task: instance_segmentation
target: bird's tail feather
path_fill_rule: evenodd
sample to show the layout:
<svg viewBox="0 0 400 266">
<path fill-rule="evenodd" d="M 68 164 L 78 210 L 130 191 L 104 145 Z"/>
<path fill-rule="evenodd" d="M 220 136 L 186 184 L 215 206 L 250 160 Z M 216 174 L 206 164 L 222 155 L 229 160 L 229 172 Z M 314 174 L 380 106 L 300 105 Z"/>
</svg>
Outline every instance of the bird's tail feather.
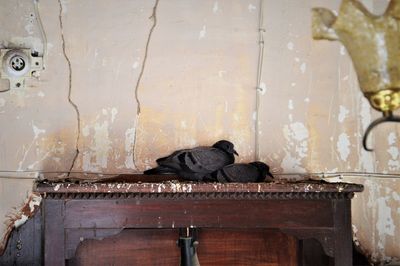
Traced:
<svg viewBox="0 0 400 266">
<path fill-rule="evenodd" d="M 161 166 L 159 166 L 145 171 L 143 172 L 145 175 L 149 175 L 166 174 L 173 174 L 176 172 L 172 169 L 167 167 Z"/>
</svg>

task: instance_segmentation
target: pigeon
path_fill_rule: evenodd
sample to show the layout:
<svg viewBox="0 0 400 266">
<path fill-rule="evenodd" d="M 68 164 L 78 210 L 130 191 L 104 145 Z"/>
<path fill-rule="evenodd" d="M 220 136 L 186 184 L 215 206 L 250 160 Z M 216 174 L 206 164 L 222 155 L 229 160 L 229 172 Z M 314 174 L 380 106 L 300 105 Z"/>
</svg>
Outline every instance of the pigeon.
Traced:
<svg viewBox="0 0 400 266">
<path fill-rule="evenodd" d="M 267 175 L 273 179 L 273 175 L 270 173 L 268 165 L 262 162 L 257 161 L 246 164 L 247 163 L 240 163 L 227 165 L 220 169 L 205 177 L 205 180 L 210 181 L 217 181 L 222 183 L 233 182 L 239 183 L 256 182 L 263 182 Z"/>
<path fill-rule="evenodd" d="M 186 180 L 195 181 L 202 181 L 205 176 L 220 169 L 226 165 L 233 164 L 235 159 L 233 155 L 238 155 L 234 148 L 234 145 L 230 142 L 226 140 L 220 140 L 210 147 L 197 147 L 190 149 L 177 150 L 168 156 L 160 158 L 156 160 L 158 166 L 154 168 L 144 171 L 144 174 L 148 175 L 161 174 L 176 174 Z"/>
</svg>

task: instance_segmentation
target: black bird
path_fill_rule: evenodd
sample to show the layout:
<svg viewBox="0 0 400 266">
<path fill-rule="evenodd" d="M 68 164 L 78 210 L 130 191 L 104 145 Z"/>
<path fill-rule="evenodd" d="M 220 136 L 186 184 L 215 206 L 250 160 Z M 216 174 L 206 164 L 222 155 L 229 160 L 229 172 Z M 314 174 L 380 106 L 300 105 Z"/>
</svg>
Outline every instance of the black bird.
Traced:
<svg viewBox="0 0 400 266">
<path fill-rule="evenodd" d="M 177 150 L 168 156 L 160 158 L 156 160 L 158 166 L 154 168 L 144 171 L 144 174 L 148 175 L 155 174 L 176 174 L 187 180 L 198 181 L 202 181 L 204 176 L 205 176 L 220 169 L 226 165 L 234 163 L 234 155 L 238 155 L 234 148 L 234 145 L 230 142 L 226 140 L 220 140 L 211 147 L 197 147 L 190 149 Z"/>
<path fill-rule="evenodd" d="M 231 182 L 241 183 L 254 182 L 263 182 L 267 175 L 273 179 L 273 175 L 270 173 L 268 165 L 262 162 L 257 161 L 246 164 L 247 163 L 230 164 L 225 166 L 221 169 L 214 172 L 206 177 L 206 180 L 211 181 L 217 181 L 222 183 Z"/>
</svg>

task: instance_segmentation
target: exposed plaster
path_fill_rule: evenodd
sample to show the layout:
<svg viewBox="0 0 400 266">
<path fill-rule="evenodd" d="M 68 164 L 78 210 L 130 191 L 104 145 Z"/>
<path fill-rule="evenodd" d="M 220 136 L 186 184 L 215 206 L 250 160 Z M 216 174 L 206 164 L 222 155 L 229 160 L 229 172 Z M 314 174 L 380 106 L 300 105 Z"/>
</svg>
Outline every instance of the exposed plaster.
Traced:
<svg viewBox="0 0 400 266">
<path fill-rule="evenodd" d="M 151 16 L 148 18 L 153 20 L 153 24 L 150 28 L 145 47 L 144 57 L 143 58 L 140 72 L 137 81 L 135 88 L 135 98 L 137 106 L 136 118 L 136 122 L 134 135 L 133 152 L 132 150 L 133 157 L 132 155 L 134 169 L 137 169 L 135 162 L 136 139 L 137 137 L 136 131 L 139 124 L 140 115 L 141 111 L 141 104 L 138 95 L 140 83 L 144 72 L 147 59 L 148 55 L 149 46 L 151 39 L 152 34 L 157 24 L 157 9 L 159 2 L 159 0 L 155 0 L 155 2 Z"/>
<path fill-rule="evenodd" d="M 71 98 L 72 86 L 72 67 L 71 62 L 66 52 L 66 44 L 63 30 L 63 26 L 62 15 L 65 11 L 64 10 L 65 3 L 62 3 L 61 0 L 58 0 L 59 4 L 59 22 L 61 34 L 62 42 L 62 48 L 63 54 L 67 62 L 69 71 L 68 95 L 68 101 L 74 109 L 76 113 L 77 119 L 77 126 L 76 145 L 75 147 L 76 151 L 75 155 L 73 159 L 67 176 L 69 176 L 74 166 L 76 161 L 79 154 L 79 143 L 81 127 L 80 114 L 78 107 L 72 100 Z"/>
</svg>

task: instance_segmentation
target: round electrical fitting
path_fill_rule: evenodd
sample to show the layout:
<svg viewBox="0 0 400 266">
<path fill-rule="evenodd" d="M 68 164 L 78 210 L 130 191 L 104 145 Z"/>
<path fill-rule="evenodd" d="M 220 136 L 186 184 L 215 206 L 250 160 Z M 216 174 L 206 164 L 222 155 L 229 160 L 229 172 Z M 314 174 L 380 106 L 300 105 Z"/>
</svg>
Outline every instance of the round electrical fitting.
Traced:
<svg viewBox="0 0 400 266">
<path fill-rule="evenodd" d="M 23 51 L 16 49 L 15 50 L 11 50 L 9 51 L 4 55 L 2 65 L 3 63 L 3 68 L 8 75 L 12 77 L 20 77 L 25 75 L 30 69 L 30 59 Z"/>
</svg>

